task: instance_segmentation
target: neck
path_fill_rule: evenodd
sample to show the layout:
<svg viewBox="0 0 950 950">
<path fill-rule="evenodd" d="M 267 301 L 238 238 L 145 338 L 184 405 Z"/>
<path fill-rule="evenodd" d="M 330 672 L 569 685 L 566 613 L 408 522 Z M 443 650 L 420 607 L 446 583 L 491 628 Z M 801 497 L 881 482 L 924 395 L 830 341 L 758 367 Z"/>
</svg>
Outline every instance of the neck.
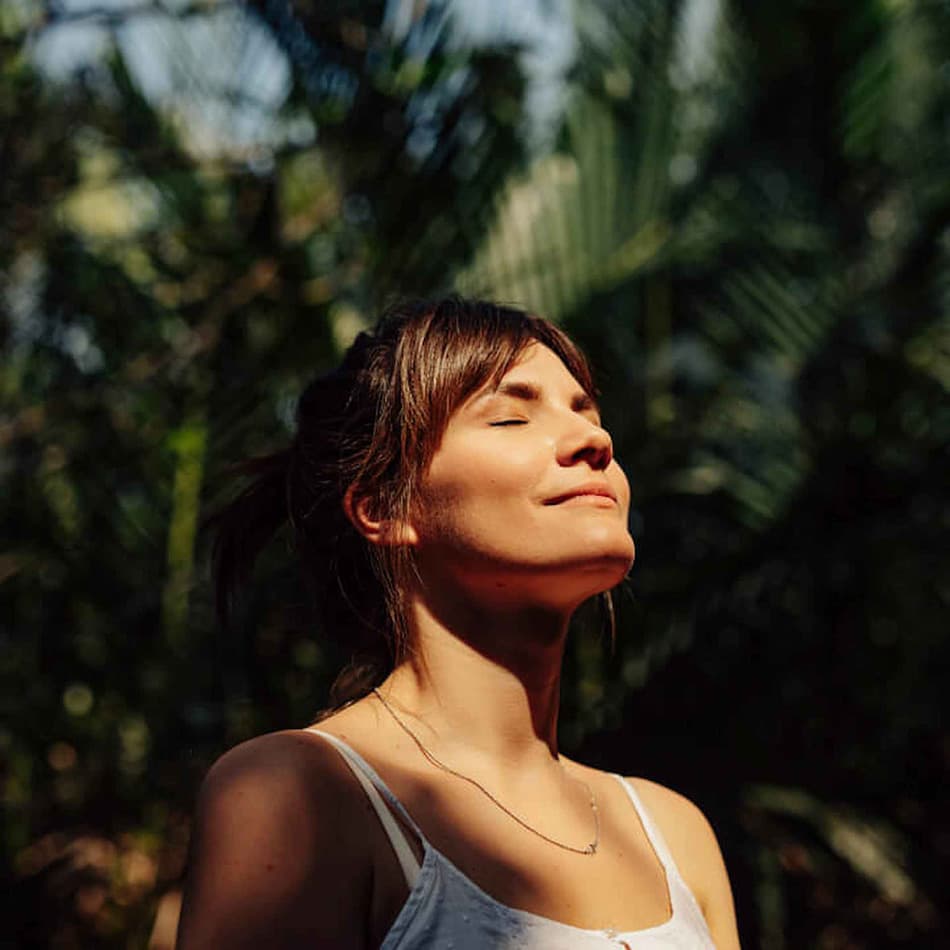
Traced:
<svg viewBox="0 0 950 950">
<path fill-rule="evenodd" d="M 415 647 L 413 656 L 395 669 L 380 691 L 400 712 L 412 716 L 409 724 L 423 742 L 457 763 L 507 771 L 549 767 L 558 758 L 557 729 L 561 662 L 570 613 L 536 608 L 493 608 L 447 597 L 444 605 L 416 599 L 410 609 L 410 634 Z"/>
</svg>

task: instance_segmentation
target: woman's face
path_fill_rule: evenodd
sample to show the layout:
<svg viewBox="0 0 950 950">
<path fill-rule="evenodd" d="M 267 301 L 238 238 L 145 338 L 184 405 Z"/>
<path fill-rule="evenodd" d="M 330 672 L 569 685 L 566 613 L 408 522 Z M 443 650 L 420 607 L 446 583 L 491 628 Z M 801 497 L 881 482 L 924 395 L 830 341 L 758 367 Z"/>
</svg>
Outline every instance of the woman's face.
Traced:
<svg viewBox="0 0 950 950">
<path fill-rule="evenodd" d="M 456 583 L 477 596 L 516 600 L 534 598 L 551 605 L 570 607 L 622 580 L 634 560 L 634 544 L 627 527 L 630 494 L 627 479 L 613 456 L 610 435 L 601 427 L 598 409 L 558 357 L 544 345 L 532 343 L 497 385 L 489 383 L 453 413 L 423 481 L 413 520 L 417 563 L 424 577 Z"/>
</svg>

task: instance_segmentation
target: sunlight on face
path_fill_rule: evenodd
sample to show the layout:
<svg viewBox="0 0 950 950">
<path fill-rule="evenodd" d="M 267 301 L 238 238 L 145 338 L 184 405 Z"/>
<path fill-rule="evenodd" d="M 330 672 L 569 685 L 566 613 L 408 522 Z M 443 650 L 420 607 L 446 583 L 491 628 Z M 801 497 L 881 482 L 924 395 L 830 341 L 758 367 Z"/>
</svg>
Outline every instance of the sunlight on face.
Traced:
<svg viewBox="0 0 950 950">
<path fill-rule="evenodd" d="M 497 385 L 487 384 L 453 414 L 424 479 L 415 520 L 418 543 L 416 553 L 420 569 L 439 579 L 478 589 L 480 595 L 542 596 L 577 603 L 618 583 L 634 561 L 634 545 L 627 526 L 630 495 L 627 479 L 613 456 L 611 438 L 601 426 L 598 408 L 551 349 L 533 343 Z"/>
</svg>

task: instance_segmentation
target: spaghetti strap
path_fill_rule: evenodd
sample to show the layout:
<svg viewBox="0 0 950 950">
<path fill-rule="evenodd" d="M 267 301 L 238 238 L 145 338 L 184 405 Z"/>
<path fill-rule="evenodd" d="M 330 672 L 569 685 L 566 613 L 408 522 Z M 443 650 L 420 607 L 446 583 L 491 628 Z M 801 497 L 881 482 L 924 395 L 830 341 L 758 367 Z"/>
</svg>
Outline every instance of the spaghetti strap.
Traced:
<svg viewBox="0 0 950 950">
<path fill-rule="evenodd" d="M 611 773 L 616 780 L 623 786 L 636 810 L 648 839 L 654 851 L 667 872 L 679 874 L 674 859 L 659 828 L 646 808 L 632 783 L 618 774 Z"/>
<path fill-rule="evenodd" d="M 410 890 L 414 887 L 420 871 L 420 865 L 405 835 L 381 797 L 381 793 L 412 829 L 425 846 L 425 839 L 404 807 L 366 760 L 343 740 L 322 730 L 308 729 L 307 732 L 316 734 L 326 739 L 337 749 L 360 783 L 378 816 L 396 855 Z"/>
</svg>

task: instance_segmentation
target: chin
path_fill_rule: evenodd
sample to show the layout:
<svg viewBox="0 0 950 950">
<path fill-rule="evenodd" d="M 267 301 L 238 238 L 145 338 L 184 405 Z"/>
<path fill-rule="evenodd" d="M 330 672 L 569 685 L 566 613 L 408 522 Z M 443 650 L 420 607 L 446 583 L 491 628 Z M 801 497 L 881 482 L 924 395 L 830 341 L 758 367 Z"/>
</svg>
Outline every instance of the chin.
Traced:
<svg viewBox="0 0 950 950">
<path fill-rule="evenodd" d="M 588 561 L 594 566 L 608 572 L 613 571 L 618 573 L 617 579 L 612 586 L 620 581 L 629 571 L 634 563 L 636 551 L 632 536 L 625 530 L 621 532 L 598 533 L 595 537 L 588 538 L 581 556 L 582 560 Z"/>
<path fill-rule="evenodd" d="M 627 543 L 618 546 L 609 552 L 605 553 L 603 561 L 603 571 L 605 578 L 605 582 L 601 590 L 608 590 L 622 582 L 631 569 L 635 560 L 635 547 L 632 539 L 627 536 Z"/>
<path fill-rule="evenodd" d="M 594 596 L 614 588 L 624 580 L 632 566 L 635 553 L 633 544 L 630 540 L 626 545 L 603 551 L 597 558 L 591 558 L 589 550 L 581 561 L 577 561 L 558 572 L 558 577 L 549 581 L 550 585 L 568 602 L 576 606 Z"/>
<path fill-rule="evenodd" d="M 633 564 L 634 559 L 630 556 L 609 559 L 597 573 L 602 579 L 594 593 L 599 593 L 611 589 L 621 583 L 628 574 Z"/>
</svg>

